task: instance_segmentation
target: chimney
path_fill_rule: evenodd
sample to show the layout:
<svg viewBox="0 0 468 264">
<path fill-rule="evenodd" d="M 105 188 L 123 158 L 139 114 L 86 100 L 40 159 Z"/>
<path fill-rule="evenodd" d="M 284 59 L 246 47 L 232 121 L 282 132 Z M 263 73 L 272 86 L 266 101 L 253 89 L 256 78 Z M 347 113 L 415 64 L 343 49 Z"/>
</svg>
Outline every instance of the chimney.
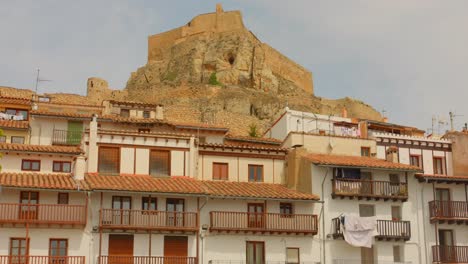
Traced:
<svg viewBox="0 0 468 264">
<path fill-rule="evenodd" d="M 156 108 L 156 113 L 155 118 L 159 120 L 163 120 L 164 118 L 164 109 L 163 105 L 157 105 Z"/>
<path fill-rule="evenodd" d="M 390 162 L 397 163 L 399 163 L 398 150 L 399 149 L 395 146 L 391 146 L 387 149 L 386 154 L 386 160 Z"/>
<path fill-rule="evenodd" d="M 383 117 L 383 122 L 388 123 L 388 117 Z"/>
<path fill-rule="evenodd" d="M 347 118 L 348 117 L 348 113 L 346 107 L 343 107 L 342 112 L 342 116 L 343 118 Z"/>
<path fill-rule="evenodd" d="M 89 129 L 89 136 L 88 157 L 88 172 L 97 172 L 98 158 L 98 148 L 97 144 L 98 134 L 97 135 L 98 130 L 97 115 L 93 115 L 92 121 L 90 122 Z"/>
<path fill-rule="evenodd" d="M 74 166 L 74 171 L 73 175 L 75 180 L 84 180 L 84 178 L 86 170 L 86 159 L 84 155 L 81 155 L 77 157 L 76 158 Z"/>
<path fill-rule="evenodd" d="M 222 4 L 221 3 L 217 3 L 216 6 L 216 13 L 223 13 L 224 11 L 222 7 Z"/>
<path fill-rule="evenodd" d="M 368 125 L 367 121 L 360 121 L 358 124 L 358 128 L 360 132 L 360 137 L 363 138 L 368 138 Z"/>
</svg>

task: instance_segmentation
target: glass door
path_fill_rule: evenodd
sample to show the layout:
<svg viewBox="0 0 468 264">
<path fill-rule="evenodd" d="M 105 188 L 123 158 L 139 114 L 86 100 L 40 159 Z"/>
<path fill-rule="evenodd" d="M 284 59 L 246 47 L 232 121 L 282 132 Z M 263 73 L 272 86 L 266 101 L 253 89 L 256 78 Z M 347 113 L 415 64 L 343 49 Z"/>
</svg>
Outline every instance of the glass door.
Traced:
<svg viewBox="0 0 468 264">
<path fill-rule="evenodd" d="M 29 246 L 26 239 L 24 238 L 11 238 L 10 241 L 10 248 L 9 252 L 10 260 L 9 264 L 27 264 L 27 258 Z"/>
<path fill-rule="evenodd" d="M 264 204 L 258 203 L 250 203 L 252 204 L 248 204 L 248 227 L 251 228 L 263 228 L 265 223 L 264 206 Z"/>
<path fill-rule="evenodd" d="M 264 264 L 265 262 L 265 257 L 264 242 L 250 241 L 248 241 L 246 247 L 247 245 L 247 264 Z"/>
<path fill-rule="evenodd" d="M 452 216 L 452 212 L 451 203 L 450 204 L 451 199 L 450 190 L 445 188 L 436 188 L 435 192 L 436 206 L 436 212 L 438 216 L 446 217 L 450 217 Z"/>
<path fill-rule="evenodd" d="M 37 192 L 31 192 L 25 191 L 20 193 L 20 208 L 19 217 L 20 219 L 29 220 L 36 220 L 38 217 L 38 211 L 39 193 Z"/>
<path fill-rule="evenodd" d="M 439 229 L 438 233 L 439 237 L 439 252 L 441 260 L 445 263 L 447 262 L 450 263 L 455 263 L 457 262 L 456 257 L 457 259 L 456 254 L 454 246 L 454 240 L 453 231 L 451 230 L 447 230 Z"/>
<path fill-rule="evenodd" d="M 112 224 L 115 225 L 130 225 L 131 207 L 131 197 L 125 196 L 113 196 L 112 199 Z"/>
<path fill-rule="evenodd" d="M 166 201 L 167 221 L 167 225 L 170 226 L 184 226 L 184 199 L 180 199 L 168 198 Z"/>
<path fill-rule="evenodd" d="M 50 239 L 49 246 L 49 264 L 66 264 L 68 259 L 67 260 L 68 240 L 66 239 Z"/>
</svg>

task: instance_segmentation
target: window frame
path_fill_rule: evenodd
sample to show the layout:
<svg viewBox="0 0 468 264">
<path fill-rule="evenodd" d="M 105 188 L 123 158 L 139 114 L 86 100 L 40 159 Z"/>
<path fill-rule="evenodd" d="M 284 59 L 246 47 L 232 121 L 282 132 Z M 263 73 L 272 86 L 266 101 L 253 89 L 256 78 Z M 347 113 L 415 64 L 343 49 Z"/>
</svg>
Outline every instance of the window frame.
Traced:
<svg viewBox="0 0 468 264">
<path fill-rule="evenodd" d="M 361 146 L 361 157 L 370 157 L 371 155 L 371 148 L 369 147 Z M 366 150 L 368 155 L 362 155 L 365 154 Z"/>
<path fill-rule="evenodd" d="M 286 258 L 285 263 L 288 264 L 297 264 L 301 263 L 300 260 L 300 248 L 298 247 L 286 247 Z M 297 250 L 297 258 L 298 262 L 289 262 L 288 259 L 288 250 Z"/>
<path fill-rule="evenodd" d="M 246 241 L 246 263 L 249 263 L 248 246 L 250 244 L 254 245 L 254 257 L 256 254 L 256 245 L 262 245 L 262 258 L 263 262 L 266 262 L 265 255 L 265 241 Z"/>
<path fill-rule="evenodd" d="M 61 192 L 60 191 L 57 195 L 57 204 L 68 205 L 69 203 L 69 193 Z M 66 203 L 61 203 L 61 195 L 65 195 L 66 199 Z"/>
<path fill-rule="evenodd" d="M 10 242 L 9 247 L 9 256 L 12 256 L 24 257 L 29 255 L 29 245 L 30 239 L 25 237 L 10 237 L 9 242 Z M 13 255 L 12 253 L 13 243 L 14 240 L 25 241 L 25 255 L 23 256 L 21 254 L 17 255 Z M 27 263 L 26 259 L 24 262 L 18 262 L 21 263 Z M 20 246 L 22 243 L 23 242 L 20 242 Z M 19 247 L 17 248 L 21 248 L 23 247 Z"/>
<path fill-rule="evenodd" d="M 10 138 L 10 142 L 13 144 L 24 144 L 25 142 L 25 137 L 21 136 L 11 136 Z M 13 141 L 16 139 L 21 139 L 21 143 L 17 143 Z"/>
<path fill-rule="evenodd" d="M 154 177 L 170 177 L 171 175 L 172 170 L 171 169 L 171 161 L 172 155 L 171 150 L 164 149 L 160 149 L 154 148 L 156 149 L 150 149 L 149 152 L 149 157 L 148 169 L 149 175 L 153 176 Z M 152 173 L 152 152 L 163 152 L 168 154 L 167 165 L 167 175 L 162 174 L 158 175 L 154 175 L 150 173 Z"/>
<path fill-rule="evenodd" d="M 2 135 L 1 137 L 0 135 L 0 143 L 6 143 L 7 138 L 6 135 Z"/>
<path fill-rule="evenodd" d="M 415 166 L 421 168 L 422 168 L 421 155 L 414 154 L 410 154 L 410 165 Z M 417 165 L 412 164 L 413 162 L 412 163 L 413 158 L 416 158 L 417 162 Z"/>
<path fill-rule="evenodd" d="M 117 162 L 118 160 L 117 168 L 117 172 L 112 172 L 108 174 L 120 174 L 121 160 L 121 149 L 120 147 L 104 146 L 99 146 L 98 149 L 98 165 L 97 167 L 98 173 L 102 173 L 105 174 L 109 172 L 101 172 L 101 153 L 101 149 L 113 149 L 117 150 Z"/>
<path fill-rule="evenodd" d="M 212 180 L 222 180 L 226 181 L 229 180 L 229 163 L 225 162 L 213 162 L 212 165 Z M 223 170 L 215 170 L 215 166 L 226 166 L 226 173 L 225 177 L 222 177 L 221 172 Z M 216 173 L 214 172 L 217 171 L 219 172 L 219 177 L 215 177 Z"/>
<path fill-rule="evenodd" d="M 446 175 L 444 157 L 438 156 L 433 156 L 433 174 L 438 175 Z M 436 173 L 436 160 L 440 160 L 441 169 L 441 173 Z"/>
<path fill-rule="evenodd" d="M 49 249 L 48 256 L 49 256 L 53 258 L 64 258 L 68 256 L 68 253 L 69 243 L 68 239 L 64 238 L 50 238 L 49 241 Z M 52 255 L 52 241 L 57 241 L 57 245 L 61 245 L 60 244 L 60 241 L 65 241 L 65 254 L 64 256 L 58 255 Z M 54 249 L 59 250 L 60 250 L 60 247 L 58 246 L 58 247 Z M 52 262 L 53 264 L 53 259 Z"/>
<path fill-rule="evenodd" d="M 146 197 L 142 197 L 141 202 L 141 210 L 143 214 L 148 214 L 151 212 L 156 212 L 158 209 L 157 197 L 145 196 Z M 145 209 L 144 205 L 146 204 L 144 203 L 150 204 L 153 202 L 154 200 L 154 209 Z"/>
<path fill-rule="evenodd" d="M 58 161 L 54 160 L 53 163 L 52 168 L 53 172 L 59 172 L 70 173 L 71 171 L 71 162 L 69 161 Z M 70 170 L 68 171 L 64 171 L 63 169 L 63 165 L 65 164 L 69 164 L 70 168 L 69 166 Z M 60 168 L 59 170 L 55 170 L 55 164 L 60 164 Z"/>
<path fill-rule="evenodd" d="M 119 116 L 125 118 L 130 118 L 130 109 L 120 109 L 120 113 Z M 128 114 L 122 115 L 123 111 L 124 112 L 129 114 L 127 115 Z"/>
<path fill-rule="evenodd" d="M 24 159 L 22 159 L 21 168 L 22 171 L 40 171 L 41 169 L 41 160 Z M 39 165 L 37 170 L 32 168 L 34 167 L 31 165 L 34 163 L 37 162 L 38 164 Z M 27 162 L 31 163 L 30 164 L 30 168 L 28 169 L 26 169 L 24 165 L 26 161 Z"/>
<path fill-rule="evenodd" d="M 256 164 L 248 164 L 248 182 L 264 182 L 264 165 Z M 254 178 L 252 181 L 250 175 L 251 167 L 254 167 Z M 260 168 L 261 168 L 261 180 L 258 180 L 257 169 Z"/>
<path fill-rule="evenodd" d="M 280 217 L 292 217 L 294 214 L 294 207 L 292 203 L 284 202 L 280 202 L 279 209 L 280 213 Z M 285 209 L 290 211 L 290 213 L 284 213 L 283 210 Z"/>
<path fill-rule="evenodd" d="M 147 110 L 143 110 L 142 114 L 143 118 L 147 119 L 151 118 L 151 111 Z M 145 112 L 147 115 L 148 116 L 145 116 Z"/>
</svg>

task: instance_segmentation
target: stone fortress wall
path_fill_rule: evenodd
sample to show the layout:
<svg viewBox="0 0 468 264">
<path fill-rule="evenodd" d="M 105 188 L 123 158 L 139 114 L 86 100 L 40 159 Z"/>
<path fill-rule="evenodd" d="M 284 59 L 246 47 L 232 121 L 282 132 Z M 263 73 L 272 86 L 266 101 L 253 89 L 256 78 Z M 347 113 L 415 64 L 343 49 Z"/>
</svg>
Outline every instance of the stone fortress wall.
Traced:
<svg viewBox="0 0 468 264">
<path fill-rule="evenodd" d="M 184 26 L 165 32 L 148 37 L 148 62 L 159 61 L 164 60 L 166 54 L 170 53 L 170 48 L 179 43 L 186 41 L 189 37 L 202 34 L 223 33 L 233 31 L 245 31 L 252 35 L 258 42 L 258 44 L 253 52 L 253 56 L 262 58 L 262 60 L 254 62 L 258 65 L 253 65 L 253 68 L 261 69 L 266 68 L 270 69 L 272 73 L 290 81 L 307 92 L 313 95 L 313 86 L 312 73 L 288 58 L 267 44 L 263 43 L 254 36 L 244 25 L 240 11 L 232 11 L 224 12 L 221 6 L 218 3 L 215 13 L 202 14 L 197 16 Z M 262 82 L 260 75 L 253 74 L 254 82 L 258 84 Z"/>
</svg>

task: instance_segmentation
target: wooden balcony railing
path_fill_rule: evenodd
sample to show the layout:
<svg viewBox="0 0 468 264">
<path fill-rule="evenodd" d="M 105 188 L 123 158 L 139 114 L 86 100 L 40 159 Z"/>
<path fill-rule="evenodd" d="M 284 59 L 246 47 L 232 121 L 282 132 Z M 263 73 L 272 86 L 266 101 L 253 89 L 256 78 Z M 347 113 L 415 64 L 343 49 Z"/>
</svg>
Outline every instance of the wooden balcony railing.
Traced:
<svg viewBox="0 0 468 264">
<path fill-rule="evenodd" d="M 85 256 L 0 256 L 0 264 L 85 264 Z"/>
<path fill-rule="evenodd" d="M 377 220 L 377 230 L 379 234 L 376 237 L 376 239 L 383 240 L 403 240 L 408 241 L 411 237 L 411 226 L 409 221 L 404 221 L 382 220 Z M 332 234 L 335 239 L 343 237 L 340 218 L 332 218 L 332 228 L 333 232 Z"/>
<path fill-rule="evenodd" d="M 247 232 L 280 233 L 298 233 L 316 234 L 318 230 L 317 215 L 295 214 L 288 215 L 273 213 L 258 213 L 236 212 L 220 212 L 212 211 L 210 214 L 210 231 L 225 231 L 229 232 L 232 231 L 236 232 L 243 231 Z"/>
<path fill-rule="evenodd" d="M 101 256 L 97 258 L 99 264 L 197 264 L 197 257 L 173 257 L 151 256 Z"/>
<path fill-rule="evenodd" d="M 12 204 L 2 203 L 0 206 L 0 224 L 23 224 L 27 223 L 32 224 L 48 224 L 71 225 L 86 225 L 86 211 L 87 209 L 85 205 L 40 204 Z"/>
<path fill-rule="evenodd" d="M 194 212 L 181 212 L 159 211 L 115 209 L 102 209 L 100 212 L 100 227 L 106 229 L 120 229 L 143 230 L 157 230 L 180 231 L 196 231 L 198 228 L 198 215 Z"/>
<path fill-rule="evenodd" d="M 440 246 L 432 246 L 433 262 L 436 263 L 468 263 L 468 246 L 444 246 L 438 245 Z"/>
<path fill-rule="evenodd" d="M 429 202 L 430 215 L 431 222 L 437 221 L 441 222 L 456 223 L 461 224 L 459 223 L 464 223 L 468 224 L 468 202 L 462 201 L 439 201 L 435 200 Z"/>
<path fill-rule="evenodd" d="M 80 131 L 66 130 L 62 130 L 54 129 L 53 131 L 52 144 L 55 145 L 80 145 L 81 143 L 82 133 L 84 132 Z"/>
<path fill-rule="evenodd" d="M 395 183 L 388 181 L 361 180 L 353 179 L 338 179 L 334 178 L 333 183 L 332 198 L 340 197 L 344 198 L 345 197 L 362 199 L 363 198 L 380 200 L 378 199 L 390 200 L 388 199 L 406 201 L 408 198 L 408 186 L 406 182 Z"/>
</svg>

